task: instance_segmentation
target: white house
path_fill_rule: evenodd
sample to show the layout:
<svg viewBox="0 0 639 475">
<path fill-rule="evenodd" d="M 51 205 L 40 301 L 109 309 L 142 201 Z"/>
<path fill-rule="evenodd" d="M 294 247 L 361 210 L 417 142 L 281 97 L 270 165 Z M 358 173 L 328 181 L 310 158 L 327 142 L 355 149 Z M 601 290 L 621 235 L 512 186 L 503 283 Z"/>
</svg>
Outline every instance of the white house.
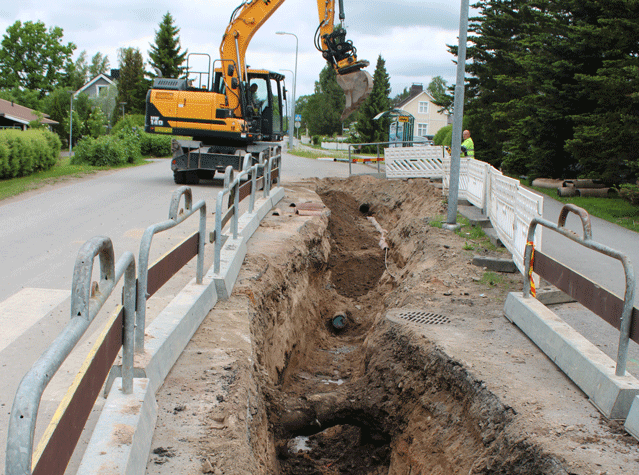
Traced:
<svg viewBox="0 0 639 475">
<path fill-rule="evenodd" d="M 410 114 L 415 118 L 414 127 L 414 136 L 419 136 L 431 139 L 436 133 L 440 129 L 448 124 L 448 113 L 438 113 L 439 107 L 433 103 L 433 99 L 423 88 L 423 84 L 412 84 L 408 97 L 395 106 L 396 109 L 400 109 Z"/>
</svg>

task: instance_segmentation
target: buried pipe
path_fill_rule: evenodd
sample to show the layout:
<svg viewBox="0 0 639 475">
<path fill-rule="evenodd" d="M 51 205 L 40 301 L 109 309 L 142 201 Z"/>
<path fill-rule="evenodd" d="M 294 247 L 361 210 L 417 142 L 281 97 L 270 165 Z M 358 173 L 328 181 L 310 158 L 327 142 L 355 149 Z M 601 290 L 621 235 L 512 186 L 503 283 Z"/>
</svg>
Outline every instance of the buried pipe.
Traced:
<svg viewBox="0 0 639 475">
<path fill-rule="evenodd" d="M 373 224 L 375 228 L 381 235 L 381 237 L 379 243 L 380 248 L 385 251 L 389 249 L 389 245 L 387 243 L 385 239 L 385 235 L 387 231 L 381 227 L 374 217 L 367 217 L 368 220 Z M 361 211 L 361 206 L 360 209 Z"/>
<path fill-rule="evenodd" d="M 331 319 L 331 324 L 335 330 L 342 330 L 346 327 L 347 323 L 347 319 L 346 312 L 337 312 Z"/>
</svg>

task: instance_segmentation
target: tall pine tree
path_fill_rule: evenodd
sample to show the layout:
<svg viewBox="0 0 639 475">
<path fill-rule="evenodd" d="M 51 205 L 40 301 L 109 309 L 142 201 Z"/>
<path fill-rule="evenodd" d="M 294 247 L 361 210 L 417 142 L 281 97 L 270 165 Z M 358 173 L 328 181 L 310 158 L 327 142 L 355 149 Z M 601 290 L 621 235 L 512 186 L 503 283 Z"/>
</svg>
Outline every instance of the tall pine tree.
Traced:
<svg viewBox="0 0 639 475">
<path fill-rule="evenodd" d="M 385 66 L 385 61 L 380 54 L 378 57 L 373 79 L 373 88 L 371 93 L 358 110 L 357 121 L 355 128 L 360 140 L 364 143 L 384 142 L 388 141 L 389 125 L 389 119 L 385 118 L 378 120 L 373 119 L 381 112 L 389 111 L 391 103 L 389 96 L 391 90 L 390 83 L 390 77 L 387 72 Z"/>
<path fill-rule="evenodd" d="M 609 182 L 626 181 L 639 171 L 639 21 L 639 2 L 618 0 L 573 1 L 573 9 L 583 20 L 576 23 L 572 29 L 571 40 L 577 43 L 593 43 L 592 48 L 598 49 L 599 60 L 594 63 L 594 68 L 575 75 L 580 85 L 586 109 L 572 115 L 575 123 L 574 136 L 566 142 L 566 150 L 573 154 L 584 176 L 603 179 Z"/>
<path fill-rule="evenodd" d="M 180 54 L 181 48 L 178 34 L 180 29 L 174 26 L 174 20 L 168 11 L 163 18 L 155 37 L 155 44 L 152 44 L 149 53 L 150 60 L 149 64 L 160 71 L 163 77 L 174 78 L 180 77 L 186 68 L 182 67 L 187 54 L 187 50 Z M 152 77 L 156 77 L 153 73 Z"/>
<path fill-rule="evenodd" d="M 120 66 L 120 77 L 118 81 L 118 89 L 117 104 L 126 103 L 125 110 L 134 114 L 140 114 L 145 112 L 147 91 L 149 87 L 148 81 L 144 77 L 144 65 L 142 56 L 138 48 L 122 48 L 118 51 Z"/>
</svg>

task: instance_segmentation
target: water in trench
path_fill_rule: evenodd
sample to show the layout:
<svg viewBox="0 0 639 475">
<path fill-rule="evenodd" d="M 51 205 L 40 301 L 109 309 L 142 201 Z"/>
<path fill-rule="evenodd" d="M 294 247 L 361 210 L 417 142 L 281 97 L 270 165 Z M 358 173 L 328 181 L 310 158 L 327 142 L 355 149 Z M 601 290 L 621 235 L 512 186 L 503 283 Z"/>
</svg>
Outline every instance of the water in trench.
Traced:
<svg viewBox="0 0 639 475">
<path fill-rule="evenodd" d="M 263 319 L 273 322 L 263 341 L 285 339 L 291 343 L 272 366 L 274 385 L 264 385 L 276 453 L 276 464 L 280 474 L 454 474 L 485 473 L 506 474 L 565 473 L 556 461 L 525 441 L 512 426 L 515 415 L 459 364 L 429 342 L 413 335 L 410 331 L 386 317 L 389 305 L 388 297 L 399 284 L 385 269 L 397 259 L 404 266 L 411 256 L 387 255 L 379 245 L 380 233 L 366 216 L 375 217 L 377 210 L 385 210 L 384 222 L 391 224 L 390 210 L 372 199 L 363 209 L 361 200 L 341 189 L 328 187 L 319 193 L 331 212 L 327 229 L 328 255 L 322 251 L 322 243 L 314 242 L 306 263 L 298 266 L 299 275 L 288 274 L 284 283 L 272 292 L 269 311 L 276 314 Z M 257 362 L 268 367 L 266 347 Z M 412 239 L 406 226 L 402 238 Z"/>
</svg>

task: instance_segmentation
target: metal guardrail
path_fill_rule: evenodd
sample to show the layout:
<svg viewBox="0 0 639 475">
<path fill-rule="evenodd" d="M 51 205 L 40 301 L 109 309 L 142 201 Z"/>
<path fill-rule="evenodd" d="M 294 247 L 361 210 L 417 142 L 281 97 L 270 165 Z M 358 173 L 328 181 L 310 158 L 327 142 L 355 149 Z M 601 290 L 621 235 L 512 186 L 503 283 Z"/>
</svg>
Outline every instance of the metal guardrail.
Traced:
<svg viewBox="0 0 639 475">
<path fill-rule="evenodd" d="M 71 320 L 22 380 L 16 393 L 10 417 L 5 466 L 5 475 L 63 474 L 72 455 L 97 396 L 119 351 L 123 346 L 121 374 L 123 381 L 123 392 L 129 394 L 133 391 L 134 363 L 134 352 L 143 350 L 144 340 L 146 299 L 151 295 L 194 256 L 198 256 L 196 282 L 201 285 L 203 277 L 204 239 L 206 228 L 206 202 L 200 201 L 193 206 L 191 188 L 182 186 L 172 196 L 168 220 L 151 226 L 145 232 L 141 242 L 139 258 L 140 266 L 138 279 L 136 280 L 135 258 L 131 252 L 125 252 L 115 265 L 113 247 L 109 237 L 95 237 L 83 245 L 76 260 L 73 279 L 71 302 Z M 33 457 L 33 441 L 38 410 L 44 390 L 64 361 L 74 348 L 124 275 L 123 304 L 110 321 L 85 365 L 80 383 L 71 386 L 69 400 L 62 402 L 49 428 L 54 426 L 48 439 L 46 433 L 41 444 L 40 456 Z M 224 189 L 218 195 L 216 222 L 215 249 L 214 265 L 219 273 L 221 244 L 224 239 L 221 228 L 234 216 L 232 231 L 237 238 L 239 202 L 250 195 L 249 212 L 253 212 L 257 189 L 262 187 L 265 199 L 270 193 L 272 184 L 279 183 L 279 170 L 281 163 L 281 147 L 271 147 L 268 159 L 262 156 L 259 163 L 249 168 L 251 155 L 245 156 L 243 171 L 232 181 L 233 172 L 226 170 Z M 148 267 L 149 252 L 153 236 L 183 222 L 197 211 L 201 211 L 199 231 L 184 241 L 152 266 Z M 220 197 L 233 193 L 233 204 L 222 219 Z M 91 278 L 95 256 L 100 259 L 100 282 L 92 287 Z M 182 195 L 185 201 L 185 212 L 178 212 Z M 241 179 L 250 174 L 250 182 L 240 186 Z M 263 169 L 264 176 L 256 178 Z M 58 424 L 53 424 L 59 415 Z"/>
<path fill-rule="evenodd" d="M 563 205 L 557 225 L 542 218 L 534 218 L 531 222 L 529 227 L 524 259 L 525 265 L 523 296 L 527 299 L 531 294 L 531 284 L 528 278 L 531 268 L 531 260 L 534 272 L 533 248 L 532 244 L 537 226 L 540 225 L 548 228 L 587 248 L 621 261 L 624 270 L 626 283 L 622 310 L 618 327 L 620 332 L 615 375 L 622 376 L 626 373 L 627 353 L 632 322 L 635 286 L 635 279 L 633 267 L 627 256 L 620 252 L 593 240 L 592 235 L 590 217 L 584 209 L 571 204 Z M 567 217 L 570 212 L 576 213 L 581 220 L 583 228 L 583 238 L 579 237 L 576 233 L 564 227 Z M 575 296 L 576 292 L 571 292 L 571 288 L 561 289 Z"/>
<path fill-rule="evenodd" d="M 248 213 L 252 213 L 254 208 L 256 192 L 262 186 L 264 198 L 270 195 L 271 185 L 274 181 L 279 182 L 279 170 L 281 162 L 281 151 L 280 147 L 273 147 L 270 152 L 267 160 L 262 154 L 258 163 L 249 168 L 251 154 L 246 155 L 243 162 L 243 170 L 234 177 L 234 169 L 230 165 L 225 169 L 224 189 L 219 192 L 216 199 L 215 228 L 210 238 L 211 242 L 215 241 L 214 260 L 214 272 L 219 274 L 221 266 L 221 249 L 226 239 L 223 235 L 222 231 L 230 219 L 231 223 L 230 230 L 234 240 L 237 239 L 239 212 L 239 202 L 246 196 L 250 196 Z M 223 209 L 226 195 L 230 195 L 232 202 L 224 213 Z M 250 175 L 250 181 L 241 186 L 242 179 Z M 257 179 L 259 172 L 263 170 L 263 176 Z"/>
<path fill-rule="evenodd" d="M 138 263 L 139 267 L 137 297 L 137 306 L 135 340 L 135 350 L 139 353 L 144 350 L 144 338 L 147 300 L 152 294 L 148 294 L 148 272 L 149 254 L 153 236 L 158 233 L 171 229 L 187 219 L 199 210 L 200 214 L 198 245 L 198 256 L 196 276 L 196 283 L 201 285 L 203 277 L 205 236 L 206 230 L 206 204 L 202 199 L 193 206 L 192 202 L 192 193 L 189 187 L 183 186 L 176 190 L 172 195 L 169 212 L 169 219 L 151 226 L 146 229 L 141 240 Z M 179 212 L 179 206 L 182 195 L 185 201 L 183 214 Z"/>
<path fill-rule="evenodd" d="M 81 338 L 120 280 L 124 276 L 123 298 L 124 302 L 123 366 L 123 391 L 128 394 L 132 393 L 133 379 L 134 329 L 135 307 L 135 260 L 132 253 L 126 251 L 115 265 L 113 247 L 110 238 L 99 236 L 87 241 L 80 250 L 75 263 L 72 288 L 71 305 L 71 320 L 50 346 L 26 374 L 19 386 L 15 396 L 10 418 L 7 443 L 6 462 L 6 475 L 20 475 L 31 474 L 34 434 L 38 409 L 44 390 L 56 372 Z M 100 267 L 100 279 L 97 289 L 92 293 L 91 276 L 95 257 L 99 257 Z"/>
</svg>

